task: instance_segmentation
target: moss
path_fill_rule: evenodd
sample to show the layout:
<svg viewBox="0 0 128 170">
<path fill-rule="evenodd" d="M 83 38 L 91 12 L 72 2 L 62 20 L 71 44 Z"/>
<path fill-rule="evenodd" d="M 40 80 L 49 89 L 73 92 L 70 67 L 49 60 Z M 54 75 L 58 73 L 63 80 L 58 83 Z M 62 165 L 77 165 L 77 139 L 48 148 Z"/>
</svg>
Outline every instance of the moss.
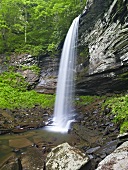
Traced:
<svg viewBox="0 0 128 170">
<path fill-rule="evenodd" d="M 3 89 L 7 86 L 9 86 L 18 90 L 22 91 L 26 91 L 28 84 L 20 73 L 15 73 L 11 71 L 9 72 L 5 72 L 0 75 L 0 85 L 1 89 L 3 86 Z M 5 87 L 4 86 L 5 84 Z"/>
<path fill-rule="evenodd" d="M 80 46 L 78 49 L 78 53 L 79 55 L 77 63 L 78 61 L 78 65 L 81 65 L 80 71 L 79 69 L 76 76 L 78 77 L 76 77 L 78 81 L 80 78 L 81 80 L 81 77 L 85 76 L 88 72 L 89 57 L 89 50 L 88 45 L 84 46 Z M 81 64 L 82 62 L 82 66 Z"/>
<path fill-rule="evenodd" d="M 81 48 L 80 54 L 81 55 L 79 56 L 83 58 L 83 56 L 85 60 L 86 56 L 87 58 L 89 54 L 89 50 L 88 46 Z"/>
<path fill-rule="evenodd" d="M 78 96 L 80 97 L 76 98 L 77 100 L 76 101 L 76 105 L 82 106 L 85 105 L 93 103 L 95 100 L 99 98 L 99 96 Z"/>
<path fill-rule="evenodd" d="M 117 3 L 115 7 L 115 11 L 113 11 L 113 16 L 114 14 L 113 21 L 116 22 L 117 20 L 121 20 L 119 21 L 123 24 L 125 20 L 125 16 L 127 16 L 127 2 L 122 0 L 117 0 Z"/>
<path fill-rule="evenodd" d="M 38 66 L 34 65 L 30 66 L 22 66 L 21 69 L 23 70 L 27 70 L 28 69 L 33 71 L 34 73 L 39 74 L 40 70 L 40 68 Z"/>
<path fill-rule="evenodd" d="M 127 72 L 120 74 L 118 78 L 122 80 L 128 80 L 128 72 Z"/>
<path fill-rule="evenodd" d="M 123 39 L 121 43 L 121 41 L 120 39 L 121 44 L 117 47 L 116 46 L 117 50 L 123 49 L 126 45 L 127 47 L 128 42 L 127 44 L 127 38 L 125 41 L 123 38 L 125 37 L 121 38 Z"/>
<path fill-rule="evenodd" d="M 117 7 L 118 11 L 122 11 L 124 4 L 125 3 L 121 0 L 117 0 Z"/>
</svg>

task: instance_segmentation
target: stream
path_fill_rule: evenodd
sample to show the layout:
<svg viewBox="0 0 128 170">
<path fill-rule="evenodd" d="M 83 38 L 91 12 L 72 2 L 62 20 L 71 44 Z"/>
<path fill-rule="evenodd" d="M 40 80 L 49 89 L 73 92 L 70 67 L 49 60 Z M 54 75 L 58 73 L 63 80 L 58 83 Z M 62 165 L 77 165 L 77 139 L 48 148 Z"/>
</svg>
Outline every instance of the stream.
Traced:
<svg viewBox="0 0 128 170">
<path fill-rule="evenodd" d="M 41 158 L 43 163 L 43 159 L 47 154 L 53 147 L 65 142 L 67 142 L 72 145 L 74 145 L 78 140 L 80 141 L 79 137 L 77 137 L 77 135 L 65 133 L 58 133 L 47 131 L 44 128 L 36 130 L 31 130 L 27 132 L 16 134 L 9 134 L 1 135 L 0 138 L 0 146 L 1 144 L 0 151 L 0 168 L 10 160 L 12 159 L 12 163 L 14 160 L 13 161 L 14 156 L 16 158 L 22 159 L 22 164 L 26 156 L 27 158 L 29 154 L 29 150 L 31 150 L 31 156 L 33 152 L 34 155 L 35 153 L 35 148 L 41 153 L 42 158 Z M 36 162 L 37 165 L 40 164 L 39 161 L 41 159 L 37 159 L 39 160 Z M 40 155 L 40 154 L 38 155 L 39 157 Z"/>
<path fill-rule="evenodd" d="M 51 150 L 53 148 L 58 145 L 66 142 L 70 144 L 70 145 L 79 149 L 90 157 L 91 165 L 91 170 L 95 170 L 99 162 L 116 149 L 116 147 L 120 145 L 122 141 L 120 141 L 117 137 L 119 134 L 119 125 L 113 123 L 114 115 L 108 114 L 109 110 L 107 108 L 103 112 L 101 109 L 101 100 L 99 100 L 94 103 L 77 108 L 77 114 L 75 118 L 75 122 L 71 122 L 71 127 L 67 133 L 63 133 L 51 132 L 47 130 L 46 126 L 43 127 L 37 126 L 41 123 L 36 121 L 39 117 L 43 120 L 47 121 L 48 117 L 44 117 L 42 118 L 42 114 L 46 115 L 46 111 L 52 113 L 48 110 L 42 110 L 41 108 L 37 107 L 30 110 L 26 110 L 27 117 L 25 113 L 23 118 L 22 116 L 22 121 L 25 120 L 27 122 L 24 126 L 22 122 L 20 124 L 21 129 L 15 129 L 9 132 L 10 133 L 5 133 L 0 135 L 0 170 L 33 170 L 37 169 L 41 170 L 45 170 L 45 162 L 47 155 Z M 4 110 L 4 116 L 12 115 L 16 117 L 18 122 L 21 122 L 20 112 L 22 115 L 22 110 L 17 110 L 11 114 L 11 113 Z M 14 123 L 14 118 L 13 122 L 9 122 L 12 124 L 3 124 L 5 127 L 10 126 Z M 30 124 L 33 119 L 36 124 Z M 29 129 L 29 127 L 33 127 L 35 129 Z M 34 113 L 32 117 L 30 113 Z M 2 116 L 1 120 L 5 120 Z M 15 116 L 18 114 L 19 117 Z M 126 138 L 123 142 L 127 140 Z"/>
</svg>

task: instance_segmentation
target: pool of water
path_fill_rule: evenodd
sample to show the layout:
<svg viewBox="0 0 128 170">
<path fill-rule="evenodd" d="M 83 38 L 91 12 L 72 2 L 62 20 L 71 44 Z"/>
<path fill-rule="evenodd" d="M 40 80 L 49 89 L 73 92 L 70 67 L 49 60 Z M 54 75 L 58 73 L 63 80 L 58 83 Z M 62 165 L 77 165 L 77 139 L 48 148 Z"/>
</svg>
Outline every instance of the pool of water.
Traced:
<svg viewBox="0 0 128 170">
<path fill-rule="evenodd" d="M 15 152 L 13 151 L 20 150 L 20 154 L 21 154 L 27 150 L 27 148 L 33 146 L 35 143 L 35 145 L 44 146 L 49 146 L 50 148 L 58 145 L 62 143 L 67 142 L 70 144 L 74 141 L 74 142 L 79 139 L 70 134 L 66 133 L 53 132 L 49 131 L 44 128 L 45 129 L 32 130 L 24 133 L 16 134 L 11 134 L 1 135 L 0 138 L 0 167 L 12 156 L 17 154 L 19 152 Z"/>
</svg>

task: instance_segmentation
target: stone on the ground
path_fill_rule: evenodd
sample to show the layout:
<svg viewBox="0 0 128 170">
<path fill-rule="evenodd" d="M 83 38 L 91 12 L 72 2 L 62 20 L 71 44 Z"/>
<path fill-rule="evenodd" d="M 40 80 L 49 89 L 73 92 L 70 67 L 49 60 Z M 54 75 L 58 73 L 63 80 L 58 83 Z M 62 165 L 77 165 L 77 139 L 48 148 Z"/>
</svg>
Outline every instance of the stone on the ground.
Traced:
<svg viewBox="0 0 128 170">
<path fill-rule="evenodd" d="M 9 146 L 11 147 L 18 148 L 22 148 L 27 147 L 32 145 L 32 142 L 30 141 L 26 138 L 23 138 L 19 139 L 13 139 L 9 140 Z"/>
<path fill-rule="evenodd" d="M 25 170 L 44 170 L 44 159 L 41 152 L 35 147 L 30 147 L 32 148 L 28 148 L 27 151 L 22 154 L 21 159 L 22 169 Z"/>
<path fill-rule="evenodd" d="M 95 170 L 127 170 L 128 168 L 128 141 L 125 142 L 112 153 L 105 158 L 105 159 L 100 162 L 97 169 Z"/>
<path fill-rule="evenodd" d="M 89 159 L 86 155 L 79 150 L 74 147 L 71 146 L 67 143 L 63 143 L 63 144 L 56 146 L 58 147 L 53 148 L 51 152 L 47 155 L 46 164 L 46 169 L 49 170 L 77 170 L 84 166 L 88 163 Z"/>
</svg>

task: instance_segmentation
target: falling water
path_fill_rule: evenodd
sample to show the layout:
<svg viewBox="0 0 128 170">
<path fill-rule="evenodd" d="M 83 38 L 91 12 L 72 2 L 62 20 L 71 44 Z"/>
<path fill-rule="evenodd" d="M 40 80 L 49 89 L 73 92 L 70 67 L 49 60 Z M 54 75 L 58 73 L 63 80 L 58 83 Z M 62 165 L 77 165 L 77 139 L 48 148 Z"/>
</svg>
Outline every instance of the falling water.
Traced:
<svg viewBox="0 0 128 170">
<path fill-rule="evenodd" d="M 68 129 L 70 124 L 71 123 L 69 123 L 72 117 L 73 107 L 73 103 L 74 80 L 73 82 L 74 77 L 76 61 L 76 46 L 78 34 L 79 17 L 75 18 L 68 32 L 65 40 L 63 49 L 61 57 L 59 73 L 58 80 L 56 96 L 56 100 L 55 104 L 54 115 L 55 126 L 59 129 Z"/>
<path fill-rule="evenodd" d="M 78 15 L 78 17 L 74 19 L 71 26 L 70 27 L 65 40 L 62 53 L 61 58 L 59 69 L 58 81 L 57 85 L 56 98 L 55 104 L 54 115 L 53 121 L 54 121 L 52 128 L 53 131 L 66 132 L 68 131 L 70 124 L 73 118 L 73 108 L 74 90 L 74 77 L 76 61 L 76 46 L 78 35 L 79 17 Z"/>
</svg>

